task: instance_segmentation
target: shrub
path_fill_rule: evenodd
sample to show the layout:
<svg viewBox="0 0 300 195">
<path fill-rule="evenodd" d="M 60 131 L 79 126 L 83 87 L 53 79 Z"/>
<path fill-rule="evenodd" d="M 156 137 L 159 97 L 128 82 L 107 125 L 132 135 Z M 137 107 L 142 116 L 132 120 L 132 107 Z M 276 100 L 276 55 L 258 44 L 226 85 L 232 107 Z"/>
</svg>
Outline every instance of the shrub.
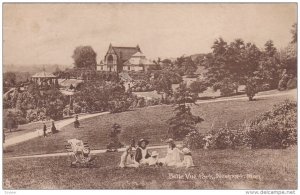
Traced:
<svg viewBox="0 0 300 195">
<path fill-rule="evenodd" d="M 199 149 L 204 147 L 205 143 L 204 137 L 205 137 L 204 135 L 199 133 L 200 132 L 195 131 L 191 131 L 193 132 L 188 133 L 184 139 L 183 142 L 184 146 L 187 147 L 191 149 Z"/>
<path fill-rule="evenodd" d="M 286 74 L 284 74 L 280 80 L 278 84 L 278 90 L 283 90 L 287 89 L 287 84 L 289 80 L 289 76 Z"/>
<path fill-rule="evenodd" d="M 112 150 L 114 151 L 119 148 L 123 147 L 123 144 L 119 141 L 119 137 L 118 137 L 121 132 L 121 129 L 120 131 L 121 126 L 119 124 L 115 123 L 114 123 L 112 127 L 110 134 L 109 132 L 109 137 L 110 141 L 108 145 L 107 144 L 107 148 L 108 150 Z"/>
<path fill-rule="evenodd" d="M 82 109 L 80 105 L 76 104 L 74 104 L 73 107 L 74 113 L 77 114 L 81 113 Z"/>
<path fill-rule="evenodd" d="M 245 133 L 246 139 L 246 144 L 252 148 L 285 148 L 291 145 L 297 144 L 297 106 L 296 102 L 292 102 L 287 100 L 280 104 L 274 106 L 272 110 L 264 113 L 252 121 L 249 128 Z"/>
<path fill-rule="evenodd" d="M 26 124 L 28 122 L 25 117 L 24 119 L 23 112 L 21 110 L 13 109 L 6 109 L 8 110 L 4 110 L 3 119 L 4 124 L 4 128 L 13 129 L 17 128 L 19 124 Z"/>
<path fill-rule="evenodd" d="M 220 149 L 234 148 L 234 141 L 235 137 L 234 133 L 226 128 L 222 128 L 214 132 L 213 133 L 213 140 L 212 145 L 213 143 L 213 148 Z"/>
<path fill-rule="evenodd" d="M 297 78 L 295 77 L 291 79 L 287 82 L 287 89 L 293 89 L 297 88 Z"/>
</svg>

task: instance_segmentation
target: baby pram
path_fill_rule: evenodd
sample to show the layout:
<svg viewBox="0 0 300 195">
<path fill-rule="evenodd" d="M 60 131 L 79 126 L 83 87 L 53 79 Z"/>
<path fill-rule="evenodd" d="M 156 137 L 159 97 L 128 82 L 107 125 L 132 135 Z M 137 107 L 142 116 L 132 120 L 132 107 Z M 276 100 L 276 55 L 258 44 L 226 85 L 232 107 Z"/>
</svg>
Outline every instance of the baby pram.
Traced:
<svg viewBox="0 0 300 195">
<path fill-rule="evenodd" d="M 89 167 L 94 165 L 95 156 L 92 156 L 90 153 L 90 148 L 87 142 L 83 142 L 82 140 L 74 139 L 69 139 L 65 145 L 66 151 L 67 149 L 68 154 L 71 158 L 71 162 L 70 166 L 73 167 Z"/>
</svg>

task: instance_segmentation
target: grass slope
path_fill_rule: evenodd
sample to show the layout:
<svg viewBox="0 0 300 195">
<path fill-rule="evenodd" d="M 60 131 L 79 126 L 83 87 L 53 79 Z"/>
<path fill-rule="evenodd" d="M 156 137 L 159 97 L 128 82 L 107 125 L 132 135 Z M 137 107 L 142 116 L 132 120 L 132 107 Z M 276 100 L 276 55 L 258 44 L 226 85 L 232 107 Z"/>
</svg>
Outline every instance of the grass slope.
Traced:
<svg viewBox="0 0 300 195">
<path fill-rule="evenodd" d="M 106 153 L 98 155 L 96 161 L 96 166 L 92 168 L 78 168 L 74 169 L 69 167 L 70 159 L 66 157 L 33 158 L 29 159 L 4 159 L 3 186 L 4 189 L 297 189 L 297 163 L 296 148 L 290 148 L 285 150 L 199 150 L 193 151 L 193 157 L 196 167 L 187 169 L 183 168 L 160 167 L 156 168 L 152 167 L 147 167 L 122 169 L 117 167 L 120 159 L 121 153 Z M 182 175 L 182 179 L 174 178 L 170 178 L 171 173 L 173 175 Z M 243 178 L 224 178 L 224 176 L 231 176 L 238 175 Z M 223 177 L 209 179 L 201 176 L 211 176 L 215 177 L 218 175 Z M 197 178 L 186 178 L 188 174 L 197 176 Z M 158 151 L 162 157 L 165 151 Z"/>
<path fill-rule="evenodd" d="M 8 152 L 3 155 L 8 156 L 51 153 L 64 151 L 64 145 L 65 141 L 72 138 L 76 138 L 88 141 L 92 149 L 104 149 L 109 141 L 107 137 L 113 123 L 117 122 L 122 128 L 120 139 L 124 144 L 128 144 L 132 138 L 138 139 L 143 138 L 148 138 L 150 141 L 150 145 L 162 145 L 161 139 L 166 138 L 166 135 L 168 128 L 167 120 L 174 115 L 172 106 L 158 106 L 156 107 L 148 107 L 126 112 L 114 114 L 109 114 L 82 120 L 80 129 L 74 129 L 73 124 L 71 124 L 63 128 L 59 133 L 45 138 L 41 137 L 30 140 L 7 148 Z M 192 111 L 193 113 L 202 117 L 205 121 L 198 126 L 201 132 L 206 132 L 210 130 L 213 123 L 215 128 L 220 128 L 227 124 L 230 129 L 237 129 L 245 120 L 249 120 L 263 112 L 271 109 L 273 105 L 285 100 L 289 96 L 278 96 L 276 97 L 258 99 L 257 101 L 250 102 L 246 100 L 240 100 L 220 102 L 202 104 L 193 106 Z"/>
</svg>

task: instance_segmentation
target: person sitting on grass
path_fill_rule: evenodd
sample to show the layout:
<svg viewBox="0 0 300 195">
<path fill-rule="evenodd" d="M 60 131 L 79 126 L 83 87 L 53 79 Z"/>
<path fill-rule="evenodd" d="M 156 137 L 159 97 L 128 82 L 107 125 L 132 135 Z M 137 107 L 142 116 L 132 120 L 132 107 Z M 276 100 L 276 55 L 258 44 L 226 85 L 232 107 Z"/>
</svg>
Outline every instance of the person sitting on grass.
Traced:
<svg viewBox="0 0 300 195">
<path fill-rule="evenodd" d="M 158 157 L 159 153 L 157 151 L 153 151 L 151 154 L 151 156 L 148 161 L 148 165 L 151 166 L 156 166 L 160 165 L 158 161 Z"/>
<path fill-rule="evenodd" d="M 182 151 L 182 152 L 184 155 L 184 160 L 176 165 L 178 167 L 187 167 L 185 168 L 193 167 L 194 165 L 192 157 L 191 152 L 188 148 L 184 148 Z"/>
<path fill-rule="evenodd" d="M 140 165 L 134 160 L 134 156 L 132 154 L 132 148 L 131 146 L 127 146 L 124 152 L 121 157 L 120 165 L 118 165 L 122 168 L 131 167 L 136 168 Z"/>
<path fill-rule="evenodd" d="M 138 146 L 136 150 L 135 161 L 140 164 L 146 164 L 148 163 L 148 159 L 150 156 L 150 154 L 148 152 L 147 146 L 149 143 L 149 141 L 145 139 L 142 139 L 138 141 Z"/>
<path fill-rule="evenodd" d="M 180 155 L 182 153 L 176 146 L 173 139 L 171 139 L 171 138 L 166 141 L 169 145 L 168 149 L 167 150 L 167 154 L 165 158 L 159 159 L 159 162 L 166 166 L 177 166 L 175 165 L 181 162 Z"/>
</svg>

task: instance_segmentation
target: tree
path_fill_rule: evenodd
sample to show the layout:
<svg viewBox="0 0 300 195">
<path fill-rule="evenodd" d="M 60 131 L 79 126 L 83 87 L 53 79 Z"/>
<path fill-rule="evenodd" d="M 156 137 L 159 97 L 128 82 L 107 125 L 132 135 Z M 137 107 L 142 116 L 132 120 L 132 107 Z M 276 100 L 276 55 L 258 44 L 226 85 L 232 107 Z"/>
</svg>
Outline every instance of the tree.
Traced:
<svg viewBox="0 0 300 195">
<path fill-rule="evenodd" d="M 163 94 L 161 95 L 166 94 L 166 97 L 172 94 L 172 82 L 170 76 L 167 72 L 161 72 L 158 76 L 158 77 L 154 79 L 153 84 L 154 88 L 157 92 Z M 162 98 L 164 101 L 163 95 Z"/>
<path fill-rule="evenodd" d="M 291 43 L 293 44 L 297 43 L 297 23 L 296 23 L 292 25 L 291 34 L 292 32 L 292 39 Z"/>
<path fill-rule="evenodd" d="M 97 66 L 96 57 L 97 55 L 91 46 L 80 46 L 75 48 L 72 58 L 74 59 L 74 64 L 76 68 L 83 68 L 87 69 L 96 70 L 96 64 Z"/>
<path fill-rule="evenodd" d="M 187 135 L 192 132 L 197 132 L 196 125 L 197 124 L 203 121 L 204 121 L 201 117 L 193 115 L 191 112 L 191 109 L 188 103 L 195 103 L 196 100 L 194 95 L 190 91 L 190 90 L 185 83 L 181 83 L 174 94 L 176 108 L 174 109 L 175 115 L 175 116 L 170 119 L 169 118 L 168 124 L 169 122 L 169 127 L 168 134 L 177 140 L 181 140 Z"/>
<path fill-rule="evenodd" d="M 117 151 L 117 149 L 123 147 L 123 144 L 119 141 L 119 137 L 118 136 L 121 132 L 120 128 L 122 127 L 119 124 L 115 123 L 112 125 L 112 129 L 110 133 L 109 132 L 109 137 L 110 141 L 108 145 L 107 146 L 108 151 L 111 152 Z"/>
<path fill-rule="evenodd" d="M 255 95 L 259 90 L 259 81 L 260 79 L 261 78 L 253 76 L 255 77 L 251 77 L 247 79 L 246 84 L 245 90 L 247 97 L 248 95 L 249 101 L 252 101 Z"/>
<path fill-rule="evenodd" d="M 16 85 L 16 74 L 12 72 L 7 72 L 3 74 L 4 78 L 4 87 L 12 87 Z"/>
<path fill-rule="evenodd" d="M 279 86 L 278 85 L 280 78 L 281 70 L 280 72 L 281 64 L 279 58 L 277 54 L 277 50 L 274 45 L 273 43 L 274 42 L 270 40 L 266 42 L 264 51 L 262 52 L 262 56 L 260 60 L 259 70 L 260 72 L 260 77 L 264 80 L 262 80 L 264 84 L 268 84 L 270 87 L 270 89 L 275 89 Z"/>
<path fill-rule="evenodd" d="M 190 87 L 190 91 L 193 93 L 197 94 L 198 95 L 200 93 L 205 92 L 203 91 L 207 90 L 207 84 L 206 82 L 202 80 L 197 80 L 199 81 L 195 81 L 191 83 L 189 87 Z"/>
</svg>

